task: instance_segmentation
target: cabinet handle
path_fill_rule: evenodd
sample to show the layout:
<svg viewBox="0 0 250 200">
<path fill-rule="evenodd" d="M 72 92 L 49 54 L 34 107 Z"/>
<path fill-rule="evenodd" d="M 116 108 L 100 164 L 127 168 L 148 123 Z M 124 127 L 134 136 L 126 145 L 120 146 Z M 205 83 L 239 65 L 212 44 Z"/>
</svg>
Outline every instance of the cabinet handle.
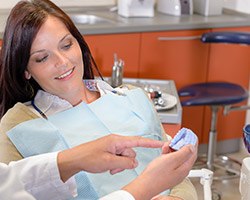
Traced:
<svg viewBox="0 0 250 200">
<path fill-rule="evenodd" d="M 184 40 L 197 40 L 201 38 L 201 35 L 197 35 L 199 36 L 190 36 L 176 37 L 158 37 L 158 40 L 161 41 L 176 41 L 181 40 L 179 41 Z"/>
</svg>

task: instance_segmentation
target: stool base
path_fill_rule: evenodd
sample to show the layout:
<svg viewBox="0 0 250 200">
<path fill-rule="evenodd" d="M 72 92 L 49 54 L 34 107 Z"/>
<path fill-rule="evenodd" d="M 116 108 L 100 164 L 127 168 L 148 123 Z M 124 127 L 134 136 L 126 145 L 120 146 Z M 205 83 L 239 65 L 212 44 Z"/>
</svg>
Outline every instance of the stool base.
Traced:
<svg viewBox="0 0 250 200">
<path fill-rule="evenodd" d="M 195 169 L 206 168 L 211 168 L 210 170 L 214 171 L 213 180 L 226 180 L 240 177 L 240 172 L 242 163 L 236 160 L 223 155 L 219 156 L 215 156 L 213 162 L 212 167 L 209 167 L 207 163 L 207 159 L 206 155 L 201 155 L 203 156 L 198 156 L 198 158 L 193 168 Z"/>
</svg>

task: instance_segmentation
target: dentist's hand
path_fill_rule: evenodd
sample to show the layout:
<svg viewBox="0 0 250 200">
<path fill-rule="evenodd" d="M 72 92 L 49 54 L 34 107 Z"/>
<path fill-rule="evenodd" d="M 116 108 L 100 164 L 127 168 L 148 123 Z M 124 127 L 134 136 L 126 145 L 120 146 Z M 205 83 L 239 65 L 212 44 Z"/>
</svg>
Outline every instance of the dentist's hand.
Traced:
<svg viewBox="0 0 250 200">
<path fill-rule="evenodd" d="M 92 173 L 98 173 L 110 170 L 110 174 L 114 174 L 124 170 L 125 169 L 130 169 L 135 168 L 138 164 L 136 160 L 136 152 L 131 148 L 136 147 L 161 148 L 164 144 L 163 142 L 144 138 L 135 136 L 121 136 L 112 134 L 101 138 L 87 143 L 82 144 L 71 149 L 64 150 L 58 154 L 58 166 L 62 181 L 66 181 L 72 176 L 80 171 L 86 171 Z"/>
</svg>

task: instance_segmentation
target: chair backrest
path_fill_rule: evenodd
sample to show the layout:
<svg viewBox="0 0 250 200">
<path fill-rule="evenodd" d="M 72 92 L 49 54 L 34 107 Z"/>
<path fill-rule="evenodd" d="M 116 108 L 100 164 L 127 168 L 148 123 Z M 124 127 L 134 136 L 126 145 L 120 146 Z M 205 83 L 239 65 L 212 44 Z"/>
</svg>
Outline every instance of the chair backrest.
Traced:
<svg viewBox="0 0 250 200">
<path fill-rule="evenodd" d="M 202 42 L 207 43 L 224 43 L 241 44 L 250 45 L 250 33 L 244 32 L 237 32 L 229 31 L 231 32 L 226 31 L 224 32 L 210 32 L 202 34 L 201 39 Z"/>
</svg>

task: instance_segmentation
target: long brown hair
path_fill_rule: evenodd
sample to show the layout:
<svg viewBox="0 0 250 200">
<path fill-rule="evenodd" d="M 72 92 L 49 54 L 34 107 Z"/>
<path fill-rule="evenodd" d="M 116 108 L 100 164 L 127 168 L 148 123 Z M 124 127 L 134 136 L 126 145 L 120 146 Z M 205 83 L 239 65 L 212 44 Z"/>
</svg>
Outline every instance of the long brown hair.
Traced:
<svg viewBox="0 0 250 200">
<path fill-rule="evenodd" d="M 94 79 L 94 71 L 101 77 L 102 77 L 91 54 L 89 47 L 72 21 L 66 13 L 49 0 L 23 0 L 16 4 L 14 8 L 11 11 L 7 21 L 4 33 L 2 47 L 0 54 L 0 118 L 6 113 L 9 108 L 13 107 L 16 102 L 25 102 L 33 99 L 38 89 L 42 89 L 34 79 L 27 80 L 24 75 L 30 56 L 30 51 L 32 43 L 36 36 L 40 28 L 44 23 L 49 15 L 56 17 L 62 21 L 74 37 L 75 37 L 79 44 L 82 52 L 83 57 L 84 71 L 83 79 Z"/>
</svg>

